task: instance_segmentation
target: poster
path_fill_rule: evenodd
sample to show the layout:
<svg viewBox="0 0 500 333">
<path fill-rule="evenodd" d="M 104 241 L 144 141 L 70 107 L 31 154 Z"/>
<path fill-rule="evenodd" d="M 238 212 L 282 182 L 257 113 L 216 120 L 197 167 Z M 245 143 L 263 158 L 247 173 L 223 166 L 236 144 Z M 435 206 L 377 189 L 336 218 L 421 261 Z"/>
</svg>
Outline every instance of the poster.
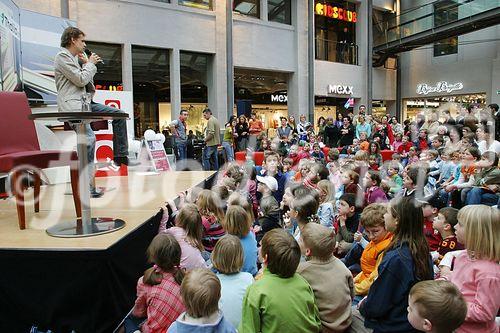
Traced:
<svg viewBox="0 0 500 333">
<path fill-rule="evenodd" d="M 133 130 L 133 99 L 132 92 L 126 91 L 115 91 L 97 90 L 92 101 L 120 109 L 128 113 L 130 118 L 127 121 L 127 131 L 129 143 L 133 140 L 134 131 Z M 113 158 L 113 138 L 112 123 L 111 119 L 108 123 L 108 128 L 103 130 L 95 131 L 96 139 L 96 152 L 95 161 L 99 166 L 99 163 L 109 164 Z M 96 177 L 123 176 L 128 175 L 128 168 L 125 166 L 108 166 L 110 165 L 100 168 L 98 167 L 96 171 Z"/>
<path fill-rule="evenodd" d="M 76 22 L 66 19 L 42 14 L 25 10 L 21 10 L 20 15 L 21 28 L 22 68 L 22 78 L 23 86 L 29 100 L 33 104 L 56 104 L 57 94 L 54 77 L 54 60 L 56 55 L 60 50 L 60 41 L 63 30 L 70 26 L 76 26 Z"/>
<path fill-rule="evenodd" d="M 170 166 L 164 146 L 161 140 L 146 140 L 146 146 L 149 156 L 153 163 L 154 169 L 156 171 L 170 171 Z"/>
</svg>

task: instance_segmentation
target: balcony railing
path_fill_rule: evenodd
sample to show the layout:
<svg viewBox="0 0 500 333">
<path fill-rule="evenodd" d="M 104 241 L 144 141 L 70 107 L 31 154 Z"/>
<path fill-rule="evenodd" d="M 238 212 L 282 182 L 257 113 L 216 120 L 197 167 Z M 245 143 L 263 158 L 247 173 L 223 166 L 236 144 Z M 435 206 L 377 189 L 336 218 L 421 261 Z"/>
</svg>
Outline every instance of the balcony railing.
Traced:
<svg viewBox="0 0 500 333">
<path fill-rule="evenodd" d="M 385 33 L 374 37 L 374 46 L 388 43 L 426 31 L 432 32 L 432 29 L 451 23 L 465 19 L 471 18 L 475 15 L 498 8 L 498 0 L 457 0 L 453 2 L 446 2 L 438 0 L 418 7 L 413 8 L 385 21 L 377 22 L 378 29 Z M 440 19 L 435 19 L 437 15 Z"/>
<path fill-rule="evenodd" d="M 347 64 L 358 65 L 358 45 L 351 43 L 339 42 L 316 37 L 315 41 L 315 45 L 316 59 L 320 60 L 343 63 Z"/>
</svg>

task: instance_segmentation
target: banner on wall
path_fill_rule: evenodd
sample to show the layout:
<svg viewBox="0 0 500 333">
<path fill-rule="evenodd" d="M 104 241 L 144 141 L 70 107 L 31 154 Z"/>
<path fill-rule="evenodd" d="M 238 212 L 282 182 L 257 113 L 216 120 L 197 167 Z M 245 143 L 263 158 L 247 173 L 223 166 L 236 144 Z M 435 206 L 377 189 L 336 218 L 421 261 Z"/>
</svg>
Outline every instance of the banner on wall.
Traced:
<svg viewBox="0 0 500 333">
<path fill-rule="evenodd" d="M 21 86 L 21 64 L 20 25 L 20 11 L 13 1 L 9 0 L 0 0 L 0 91 L 11 91 L 20 90 Z"/>
<path fill-rule="evenodd" d="M 134 129 L 133 106 L 133 96 L 131 91 L 115 91 L 97 90 L 93 99 L 94 102 L 110 106 L 121 110 L 128 113 L 129 117 L 127 121 L 127 130 L 129 143 L 133 138 Z M 112 161 L 113 157 L 113 138 L 112 123 L 111 119 L 108 123 L 108 128 L 103 130 L 95 131 L 96 139 L 96 163 L 108 163 Z M 123 176 L 129 175 L 127 167 L 122 165 L 117 167 L 111 166 L 96 169 L 96 177 Z"/>
<path fill-rule="evenodd" d="M 54 60 L 57 53 L 61 50 L 60 45 L 60 39 L 64 29 L 70 26 L 76 26 L 76 22 L 71 20 L 42 14 L 22 9 L 20 15 L 21 21 L 22 74 L 23 88 L 31 102 L 46 104 L 56 104 L 57 98 L 57 91 L 54 78 Z"/>
</svg>

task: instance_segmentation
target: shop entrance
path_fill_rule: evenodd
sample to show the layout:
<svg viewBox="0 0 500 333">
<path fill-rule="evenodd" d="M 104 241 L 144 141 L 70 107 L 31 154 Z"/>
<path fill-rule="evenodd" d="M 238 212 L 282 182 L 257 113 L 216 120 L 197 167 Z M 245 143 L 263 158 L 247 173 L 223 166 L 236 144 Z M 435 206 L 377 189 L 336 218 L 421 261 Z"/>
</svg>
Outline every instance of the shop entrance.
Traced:
<svg viewBox="0 0 500 333">
<path fill-rule="evenodd" d="M 235 104 L 233 114 L 238 115 L 244 114 L 248 119 L 254 111 L 264 124 L 265 129 L 272 131 L 279 126 L 280 117 L 288 117 L 288 97 L 287 93 L 288 77 L 287 73 L 248 69 L 234 68 L 234 96 Z M 271 136 L 272 132 L 267 134 Z"/>
<path fill-rule="evenodd" d="M 332 117 L 336 121 L 338 117 L 340 120 L 354 110 L 352 104 L 353 106 L 354 101 L 351 103 L 349 102 L 350 98 L 340 98 L 321 96 L 315 96 L 314 119 L 314 126 L 316 133 L 318 130 L 318 122 L 321 117 L 327 118 Z"/>
<path fill-rule="evenodd" d="M 460 114 L 461 110 L 464 110 L 468 105 L 473 104 L 477 105 L 480 108 L 486 108 L 486 100 L 487 96 L 486 93 L 478 93 L 476 94 L 471 94 L 450 96 L 430 97 L 424 99 L 412 98 L 403 100 L 403 119 L 415 120 L 417 114 L 426 113 L 433 111 L 440 111 L 449 110 L 452 117 L 455 118 Z"/>
</svg>

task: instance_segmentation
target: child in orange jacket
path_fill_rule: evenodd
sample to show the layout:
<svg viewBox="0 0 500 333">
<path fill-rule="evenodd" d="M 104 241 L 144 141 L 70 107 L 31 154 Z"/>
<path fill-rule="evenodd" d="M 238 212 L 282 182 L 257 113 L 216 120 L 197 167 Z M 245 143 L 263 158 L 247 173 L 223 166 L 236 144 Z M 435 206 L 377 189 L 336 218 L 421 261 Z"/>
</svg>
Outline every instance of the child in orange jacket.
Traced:
<svg viewBox="0 0 500 333">
<path fill-rule="evenodd" d="M 390 232 L 386 230 L 383 217 L 386 211 L 386 205 L 378 203 L 374 203 L 367 206 L 362 212 L 360 222 L 364 229 L 364 233 L 368 236 L 369 242 L 366 241 L 358 231 L 354 238 L 364 249 L 360 260 L 361 272 L 354 278 L 355 300 L 359 301 L 363 296 L 367 294 L 371 285 L 377 276 L 377 268 L 383 256 L 383 252 L 390 243 L 393 236 Z"/>
</svg>

